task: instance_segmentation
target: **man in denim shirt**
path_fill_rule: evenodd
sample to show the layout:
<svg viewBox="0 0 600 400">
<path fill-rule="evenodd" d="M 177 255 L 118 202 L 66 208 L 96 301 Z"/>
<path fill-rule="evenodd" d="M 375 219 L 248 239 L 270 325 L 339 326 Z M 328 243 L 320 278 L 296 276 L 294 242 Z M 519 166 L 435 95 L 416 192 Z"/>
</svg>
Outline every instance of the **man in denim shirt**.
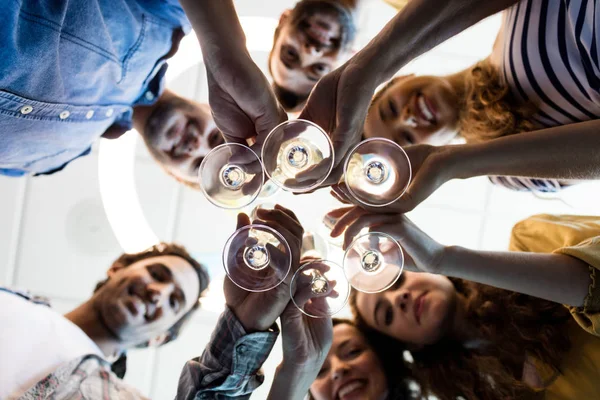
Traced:
<svg viewBox="0 0 600 400">
<path fill-rule="evenodd" d="M 199 37 L 209 78 L 210 95 L 217 124 L 228 138 L 248 138 L 269 130 L 285 117 L 279 109 L 266 80 L 245 49 L 245 39 L 231 1 L 209 2 L 166 0 L 79 0 L 64 2 L 45 0 L 10 0 L 4 5 L 0 27 L 0 174 L 15 176 L 52 173 L 65 167 L 70 161 L 89 153 L 91 144 L 100 136 L 115 138 L 134 126 L 141 132 L 153 155 L 178 179 L 193 182 L 202 156 L 222 141 L 207 107 L 177 96 L 163 88 L 166 60 L 176 52 L 181 38 L 193 28 Z"/>
</svg>

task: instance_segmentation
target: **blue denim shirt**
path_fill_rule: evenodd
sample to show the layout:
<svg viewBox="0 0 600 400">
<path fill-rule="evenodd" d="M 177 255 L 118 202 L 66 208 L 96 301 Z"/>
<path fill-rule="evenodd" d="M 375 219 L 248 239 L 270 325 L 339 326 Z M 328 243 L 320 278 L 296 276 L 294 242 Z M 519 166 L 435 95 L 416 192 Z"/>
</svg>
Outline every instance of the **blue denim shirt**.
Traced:
<svg viewBox="0 0 600 400">
<path fill-rule="evenodd" d="M 49 173 L 63 168 L 67 163 L 80 156 L 89 153 L 92 143 L 115 123 L 125 130 L 132 126 L 132 106 L 153 103 L 161 94 L 167 56 L 176 48 L 181 37 L 191 29 L 178 0 L 7 0 L 3 5 L 0 20 L 0 174 L 15 176 L 27 174 Z"/>
</svg>

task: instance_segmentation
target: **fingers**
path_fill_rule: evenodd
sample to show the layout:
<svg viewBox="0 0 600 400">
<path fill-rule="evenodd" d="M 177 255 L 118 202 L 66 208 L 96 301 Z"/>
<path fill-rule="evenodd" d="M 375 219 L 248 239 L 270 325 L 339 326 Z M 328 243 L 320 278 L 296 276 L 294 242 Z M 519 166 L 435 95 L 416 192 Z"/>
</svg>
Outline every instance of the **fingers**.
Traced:
<svg viewBox="0 0 600 400">
<path fill-rule="evenodd" d="M 275 209 L 279 210 L 285 213 L 295 220 L 295 221 L 299 223 L 299 220 L 295 213 L 291 210 L 284 207 L 278 204 L 276 204 L 275 207 Z"/>
<path fill-rule="evenodd" d="M 301 238 L 304 232 L 304 230 L 297 220 L 295 220 L 286 213 L 280 210 L 273 210 L 257 209 L 257 217 L 266 222 L 272 222 L 279 225 L 287 230 L 294 236 L 297 238 Z"/>
<path fill-rule="evenodd" d="M 250 219 L 248 215 L 244 213 L 239 213 L 237 216 L 237 221 L 236 230 L 240 229 L 245 226 L 250 225 Z"/>
<path fill-rule="evenodd" d="M 348 212 L 338 219 L 338 220 L 331 231 L 330 236 L 332 237 L 336 237 L 342 234 L 342 232 L 358 218 L 363 215 L 367 213 L 366 211 L 358 207 L 353 207 Z"/>
<path fill-rule="evenodd" d="M 394 216 L 390 214 L 363 214 L 354 220 L 346 229 L 344 237 L 344 241 L 343 248 L 346 249 L 352 242 L 362 229 L 367 228 L 381 227 L 381 225 L 387 224 L 391 222 L 394 218 Z M 383 232 L 385 233 L 392 234 L 389 232 Z"/>
<path fill-rule="evenodd" d="M 345 196 L 339 195 L 336 191 L 332 189 L 330 192 L 331 195 L 338 201 L 343 204 L 352 204 Z"/>
<path fill-rule="evenodd" d="M 333 219 L 337 219 L 341 217 L 356 207 L 354 206 L 350 206 L 348 207 L 344 207 L 333 210 L 324 215 L 328 218 Z"/>
</svg>

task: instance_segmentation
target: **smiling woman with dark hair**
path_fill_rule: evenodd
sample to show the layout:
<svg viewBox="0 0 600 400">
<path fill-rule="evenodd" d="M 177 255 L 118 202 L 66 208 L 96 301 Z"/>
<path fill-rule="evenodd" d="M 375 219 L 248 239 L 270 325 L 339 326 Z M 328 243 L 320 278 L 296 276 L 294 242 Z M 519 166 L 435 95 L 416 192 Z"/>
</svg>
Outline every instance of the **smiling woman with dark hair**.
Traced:
<svg viewBox="0 0 600 400">
<path fill-rule="evenodd" d="M 399 342 L 365 326 L 361 328 L 350 320 L 333 319 L 333 342 L 329 353 L 314 382 L 311 386 L 309 394 L 312 400 L 349 400 L 353 399 L 370 400 L 401 400 L 413 398 L 409 389 L 409 369 L 403 359 L 404 346 Z"/>
</svg>

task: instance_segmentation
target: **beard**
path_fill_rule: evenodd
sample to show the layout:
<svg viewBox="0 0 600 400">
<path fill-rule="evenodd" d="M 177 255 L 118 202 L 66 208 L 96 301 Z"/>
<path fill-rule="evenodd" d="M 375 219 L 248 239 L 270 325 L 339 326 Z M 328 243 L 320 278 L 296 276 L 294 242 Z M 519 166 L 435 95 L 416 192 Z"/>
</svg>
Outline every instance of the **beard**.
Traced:
<svg viewBox="0 0 600 400">
<path fill-rule="evenodd" d="M 339 49 L 343 49 L 347 47 L 353 42 L 356 35 L 356 25 L 352 14 L 350 10 L 335 0 L 302 0 L 295 5 L 290 17 L 290 24 L 298 29 L 302 29 L 300 25 L 303 21 L 316 14 L 323 14 L 331 16 L 337 19 L 341 27 L 339 42 L 335 47 Z"/>
</svg>

